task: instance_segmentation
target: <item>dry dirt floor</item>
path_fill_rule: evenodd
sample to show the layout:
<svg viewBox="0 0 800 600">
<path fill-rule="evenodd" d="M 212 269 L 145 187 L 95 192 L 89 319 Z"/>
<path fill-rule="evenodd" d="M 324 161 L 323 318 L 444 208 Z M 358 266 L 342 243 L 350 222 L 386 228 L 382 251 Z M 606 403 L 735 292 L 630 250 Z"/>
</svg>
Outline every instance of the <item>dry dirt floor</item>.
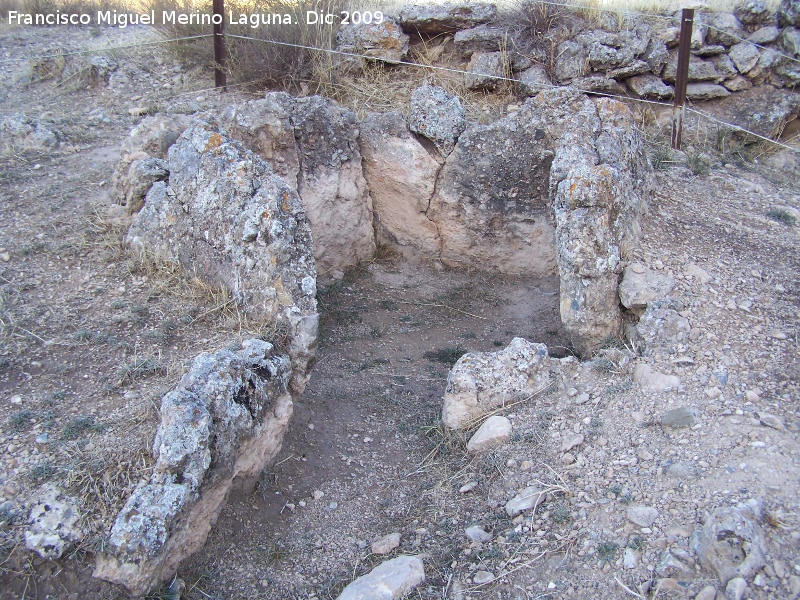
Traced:
<svg viewBox="0 0 800 600">
<path fill-rule="evenodd" d="M 797 349 L 800 332 L 800 228 L 766 216 L 778 206 L 800 208 L 798 184 L 781 173 L 732 157 L 717 157 L 709 173 L 699 175 L 680 163 L 658 170 L 637 260 L 677 279 L 676 293 L 693 328 L 693 340 L 653 367 L 681 377 L 682 387 L 666 394 L 645 394 L 631 379 L 630 367 L 602 359 L 583 366 L 571 394 L 545 392 L 503 411 L 515 424 L 511 441 L 486 455 L 472 456 L 464 451 L 468 433 L 450 433 L 440 426 L 441 403 L 449 367 L 463 352 L 498 350 L 517 336 L 547 344 L 555 357 L 570 353 L 558 316 L 558 278 L 534 280 L 443 270 L 435 265 L 412 265 L 388 253 L 320 289 L 321 336 L 317 364 L 279 456 L 253 493 L 232 498 L 204 548 L 178 572 L 188 598 L 334 599 L 344 586 L 386 557 L 372 554 L 370 543 L 391 532 L 402 534 L 398 553 L 423 554 L 427 578 L 411 599 L 692 597 L 716 580 L 687 554 L 688 538 L 713 509 L 755 498 L 763 505 L 768 564 L 747 590 L 747 599 L 790 598 L 800 573 L 800 360 Z M 114 53 L 121 74 L 105 85 L 90 81 L 82 55 L 68 59 L 65 71 L 35 70 L 32 83 L 22 83 L 35 57 L 59 47 L 69 50 L 148 39 L 140 29 L 97 31 L 0 30 L 0 72 L 8 85 L 0 89 L 0 117 L 21 112 L 50 122 L 65 138 L 58 150 L 13 151 L 0 158 L 0 507 L 0 598 L 126 598 L 122 590 L 91 578 L 94 555 L 130 491 L 149 475 L 160 397 L 175 384 L 195 355 L 265 331 L 262 324 L 244 317 L 223 291 L 210 288 L 185 271 L 136 259 L 122 243 L 127 217 L 108 202 L 109 180 L 123 139 L 138 120 L 129 108 L 191 113 L 254 97 L 239 90 L 220 95 L 208 90 L 209 72 L 187 70 L 159 45 Z M 20 545 L 27 502 L 50 483 L 81 499 L 85 537 L 58 561 L 41 560 Z M 507 500 L 530 482 L 550 486 L 547 500 L 535 513 L 512 521 L 502 508 Z M 664 411 L 686 405 L 699 409 L 697 425 L 668 431 L 657 424 Z M 638 528 L 625 517 L 629 505 L 654 506 L 660 514 L 652 527 Z M 682 568 L 658 572 L 666 548 L 683 558 Z M 488 543 L 471 542 L 463 531 L 476 523 L 493 536 Z M 686 272 L 694 262 L 711 274 L 702 284 Z M 758 416 L 766 411 L 780 420 L 783 429 L 766 428 Z M 564 442 L 579 433 L 584 442 L 566 452 Z"/>
</svg>

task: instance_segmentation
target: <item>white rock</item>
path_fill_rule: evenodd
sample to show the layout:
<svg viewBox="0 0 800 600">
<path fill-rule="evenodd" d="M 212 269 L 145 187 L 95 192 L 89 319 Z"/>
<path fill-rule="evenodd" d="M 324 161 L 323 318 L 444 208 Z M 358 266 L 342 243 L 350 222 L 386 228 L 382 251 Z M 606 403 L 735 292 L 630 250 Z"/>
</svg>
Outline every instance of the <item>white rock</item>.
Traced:
<svg viewBox="0 0 800 600">
<path fill-rule="evenodd" d="M 702 284 L 706 284 L 712 281 L 712 277 L 708 272 L 694 263 L 689 263 L 686 269 L 686 274 L 692 277 L 696 280 Z"/>
<path fill-rule="evenodd" d="M 583 434 L 578 434 L 568 438 L 562 443 L 561 448 L 561 453 L 566 452 L 581 445 L 584 441 L 585 437 Z"/>
<path fill-rule="evenodd" d="M 782 420 L 774 415 L 769 413 L 763 412 L 758 412 L 758 418 L 762 425 L 781 431 L 785 431 L 785 426 Z"/>
<path fill-rule="evenodd" d="M 478 482 L 473 480 L 465 484 L 459 488 L 459 492 L 463 494 L 471 491 L 477 486 Z"/>
<path fill-rule="evenodd" d="M 716 588 L 710 585 L 705 587 L 696 595 L 695 600 L 715 600 L 716 596 Z"/>
<path fill-rule="evenodd" d="M 477 571 L 473 577 L 474 584 L 483 584 L 488 583 L 494 580 L 494 576 L 491 572 L 482 570 L 481 571 Z"/>
<path fill-rule="evenodd" d="M 637 567 L 640 559 L 640 554 L 631 548 L 626 548 L 623 557 L 623 566 L 627 569 L 633 569 Z"/>
<path fill-rule="evenodd" d="M 373 554 L 382 555 L 390 553 L 400 545 L 401 535 L 400 533 L 395 532 L 382 537 L 372 543 L 371 548 Z"/>
<path fill-rule="evenodd" d="M 633 380 L 641 385 L 645 391 L 658 392 L 662 392 L 674 389 L 680 386 L 680 378 L 676 376 L 667 375 L 653 369 L 648 364 L 640 364 L 636 366 L 633 375 Z"/>
<path fill-rule="evenodd" d="M 465 534 L 467 538 L 474 542 L 485 543 L 490 542 L 493 538 L 492 534 L 488 533 L 481 527 L 477 525 L 473 525 L 465 530 Z"/>
<path fill-rule="evenodd" d="M 747 587 L 747 583 L 745 579 L 738 577 L 728 582 L 725 591 L 725 596 L 726 600 L 741 600 Z"/>
<path fill-rule="evenodd" d="M 539 488 L 534 486 L 530 486 L 522 490 L 513 498 L 506 503 L 505 508 L 508 515 L 512 518 L 528 510 L 534 509 L 543 502 L 546 493 Z"/>
<path fill-rule="evenodd" d="M 79 502 L 74 498 L 64 495 L 59 489 L 49 485 L 41 493 L 30 513 L 29 518 L 31 524 L 24 534 L 27 549 L 37 552 L 42 558 L 53 559 L 60 558 L 65 550 L 71 543 L 80 540 L 81 532 L 78 525 L 80 514 L 77 507 Z"/>
<path fill-rule="evenodd" d="M 424 567 L 422 560 L 418 557 L 404 555 L 384 562 L 375 568 L 368 574 L 358 578 L 346 587 L 338 597 L 338 600 L 390 600 L 401 597 L 409 592 L 425 580 Z"/>
<path fill-rule="evenodd" d="M 644 506 L 630 506 L 627 511 L 627 518 L 633 523 L 642 527 L 650 527 L 655 521 L 659 514 L 656 508 Z"/>
<path fill-rule="evenodd" d="M 509 439 L 512 431 L 512 425 L 509 419 L 505 417 L 494 415 L 485 421 L 467 443 L 467 450 L 474 453 L 483 451 L 500 444 Z"/>
</svg>

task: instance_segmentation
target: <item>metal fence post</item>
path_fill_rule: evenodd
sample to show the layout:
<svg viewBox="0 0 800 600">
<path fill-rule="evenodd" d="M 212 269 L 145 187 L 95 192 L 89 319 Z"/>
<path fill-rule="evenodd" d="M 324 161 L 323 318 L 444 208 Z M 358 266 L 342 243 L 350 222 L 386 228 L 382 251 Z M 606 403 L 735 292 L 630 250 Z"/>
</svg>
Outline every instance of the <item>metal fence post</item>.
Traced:
<svg viewBox="0 0 800 600">
<path fill-rule="evenodd" d="M 691 41 L 694 15 L 694 9 L 682 9 L 679 45 L 678 63 L 677 67 L 672 128 L 672 149 L 681 150 L 683 120 L 685 111 L 686 93 L 690 60 Z"/>
<path fill-rule="evenodd" d="M 225 66 L 226 52 L 224 32 L 224 0 L 213 0 L 213 7 L 214 21 L 213 30 L 215 70 L 215 87 L 227 92 L 227 87 Z"/>
</svg>

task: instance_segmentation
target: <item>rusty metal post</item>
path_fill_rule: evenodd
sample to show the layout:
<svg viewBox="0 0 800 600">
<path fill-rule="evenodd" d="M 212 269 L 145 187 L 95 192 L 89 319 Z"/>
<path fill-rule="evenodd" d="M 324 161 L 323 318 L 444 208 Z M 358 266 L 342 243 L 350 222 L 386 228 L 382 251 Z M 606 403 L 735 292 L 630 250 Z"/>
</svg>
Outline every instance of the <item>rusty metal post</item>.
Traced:
<svg viewBox="0 0 800 600">
<path fill-rule="evenodd" d="M 213 30 L 215 70 L 215 87 L 227 91 L 226 73 L 225 69 L 226 47 L 224 33 L 224 0 L 213 0 L 213 7 L 214 21 Z"/>
<path fill-rule="evenodd" d="M 682 9 L 679 48 L 674 101 L 672 131 L 672 149 L 681 150 L 683 120 L 685 112 L 686 92 L 688 81 L 688 73 L 690 62 L 690 55 L 694 13 L 693 9 Z"/>
</svg>

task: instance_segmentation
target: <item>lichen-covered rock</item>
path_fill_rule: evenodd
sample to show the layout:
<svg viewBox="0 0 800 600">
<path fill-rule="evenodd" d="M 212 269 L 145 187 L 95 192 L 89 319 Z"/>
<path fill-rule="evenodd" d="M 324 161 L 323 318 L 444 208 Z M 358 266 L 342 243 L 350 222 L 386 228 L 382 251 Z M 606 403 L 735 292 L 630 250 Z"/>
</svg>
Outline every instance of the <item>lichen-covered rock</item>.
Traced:
<svg viewBox="0 0 800 600">
<path fill-rule="evenodd" d="M 643 74 L 626 79 L 625 83 L 630 91 L 640 97 L 659 100 L 672 98 L 674 95 L 674 88 L 664 83 L 660 78 L 650 74 Z"/>
<path fill-rule="evenodd" d="M 534 96 L 544 90 L 551 89 L 553 85 L 545 67 L 539 64 L 536 64 L 523 71 L 517 76 L 518 86 L 521 92 L 527 96 Z"/>
<path fill-rule="evenodd" d="M 744 32 L 741 23 L 734 14 L 721 12 L 713 12 L 707 15 L 709 28 L 706 38 L 707 43 L 728 46 L 734 45 L 741 41 L 740 38 L 744 37 Z"/>
<path fill-rule="evenodd" d="M 734 13 L 741 23 L 753 27 L 763 25 L 774 24 L 777 19 L 774 9 L 774 4 L 766 0 L 741 0 L 735 8 Z"/>
<path fill-rule="evenodd" d="M 199 355 L 176 389 L 165 395 L 161 405 L 161 422 L 153 446 L 156 463 L 149 483 L 138 487 L 128 500 L 113 525 L 106 550 L 97 560 L 94 576 L 123 585 L 134 595 L 143 595 L 171 576 L 185 559 L 202 547 L 232 488 L 250 485 L 279 452 L 293 409 L 292 366 L 290 357 L 280 353 L 268 342 L 250 338 L 236 352 L 229 349 Z"/>
<path fill-rule="evenodd" d="M 91 57 L 89 71 L 89 78 L 93 83 L 104 86 L 108 84 L 111 74 L 117 70 L 118 66 L 117 62 L 107 57 L 98 55 Z"/>
<path fill-rule="evenodd" d="M 625 90 L 624 86 L 615 80 L 607 77 L 594 75 L 583 77 L 579 77 L 572 80 L 569 85 L 578 92 L 590 93 L 594 92 L 608 94 L 624 94 Z"/>
<path fill-rule="evenodd" d="M 637 329 L 642 338 L 645 356 L 655 353 L 662 353 L 667 354 L 679 344 L 685 344 L 688 340 L 688 335 L 691 329 L 689 322 L 686 318 L 681 316 L 676 309 L 680 310 L 680 306 L 676 304 L 670 298 L 650 302 L 638 323 Z"/>
<path fill-rule="evenodd" d="M 750 42 L 745 41 L 737 44 L 731 47 L 728 54 L 731 59 L 740 73 L 747 74 L 757 63 L 760 56 L 760 51 L 755 45 Z"/>
<path fill-rule="evenodd" d="M 315 298 L 316 282 L 311 232 L 299 199 L 289 186 L 272 172 L 267 163 L 209 125 L 189 128 L 169 150 L 169 178 L 167 182 L 156 182 L 147 195 L 144 207 L 136 216 L 125 240 L 134 247 L 180 263 L 207 281 L 230 290 L 235 301 L 249 311 L 256 311 L 267 321 L 288 328 L 291 341 L 300 344 L 290 348 L 296 379 L 292 385 L 302 388 L 313 356 L 317 322 Z"/>
<path fill-rule="evenodd" d="M 448 94 L 445 90 L 437 86 L 429 85 L 424 85 L 413 92 L 411 97 L 408 124 L 410 130 L 427 138 L 433 142 L 443 155 L 449 155 L 456 142 L 467 126 L 465 107 L 458 96 Z"/>
<path fill-rule="evenodd" d="M 630 110 L 621 103 L 608 99 L 600 99 L 594 102 L 579 98 L 571 98 L 573 116 L 568 120 L 567 129 L 558 140 L 550 174 L 550 186 L 556 223 L 557 258 L 560 277 L 560 304 L 562 321 L 576 350 L 583 355 L 591 355 L 607 338 L 621 336 L 622 323 L 619 305 L 618 283 L 623 261 L 639 238 L 639 217 L 648 195 L 650 166 L 644 153 L 644 144 L 636 129 Z"/>
<path fill-rule="evenodd" d="M 704 105 L 703 110 L 715 117 L 726 122 L 735 123 L 745 129 L 766 137 L 773 138 L 780 134 L 787 123 L 794 120 L 800 112 L 800 94 L 766 85 L 756 87 L 719 100 L 715 100 Z"/>
<path fill-rule="evenodd" d="M 368 181 L 374 205 L 375 221 L 375 231 L 379 241 L 385 244 L 391 244 L 407 255 L 419 254 L 430 259 L 438 258 L 440 247 L 440 238 L 436 224 L 428 218 L 427 214 L 441 165 L 420 143 L 408 129 L 403 115 L 397 111 L 383 114 L 369 114 L 360 125 L 360 140 L 364 175 Z M 424 103 L 419 103 L 418 108 L 420 115 L 414 122 L 421 133 L 434 137 L 451 135 L 454 131 L 445 126 L 437 127 L 438 120 L 426 121 L 432 117 L 423 113 Z M 412 99 L 412 116 L 416 114 Z M 447 139 L 440 142 L 446 145 Z"/>
<path fill-rule="evenodd" d="M 163 176 L 144 177 L 142 172 L 138 170 L 138 165 L 151 159 L 166 160 L 168 150 L 183 132 L 191 126 L 199 123 L 199 118 L 183 115 L 160 115 L 145 117 L 137 126 L 132 129 L 128 138 L 123 142 L 120 154 L 120 160 L 111 177 L 112 199 L 119 204 L 125 205 L 130 201 L 129 212 L 137 212 L 141 207 L 142 200 L 155 182 L 164 180 Z M 146 171 L 154 171 L 149 166 Z M 146 186 L 149 180 L 150 186 Z"/>
<path fill-rule="evenodd" d="M 587 72 L 587 64 L 588 54 L 584 45 L 571 40 L 567 40 L 560 43 L 557 48 L 554 72 L 555 78 L 562 83 L 566 82 L 577 77 L 583 77 Z"/>
<path fill-rule="evenodd" d="M 493 21 L 497 15 L 497 9 L 494 4 L 478 2 L 465 1 L 463 2 L 449 2 L 441 4 L 417 4 L 403 7 L 400 13 L 400 24 L 406 32 L 433 35 L 444 33 L 450 33 L 470 28 Z"/>
<path fill-rule="evenodd" d="M 320 278 L 333 271 L 341 270 L 372 258 L 376 252 L 372 224 L 372 202 L 366 181 L 363 176 L 355 116 L 352 112 L 341 107 L 334 101 L 317 96 L 296 98 L 282 92 L 272 92 L 264 99 L 230 106 L 221 114 L 220 123 L 232 137 L 241 138 L 246 146 L 267 161 L 299 196 L 313 233 L 314 253 Z"/>
<path fill-rule="evenodd" d="M 50 125 L 39 119 L 34 119 L 18 113 L 0 118 L 0 156 L 5 156 L 15 152 L 34 151 L 47 151 L 58 147 L 62 139 L 61 134 Z"/>
<path fill-rule="evenodd" d="M 78 507 L 78 500 L 65 494 L 55 486 L 46 486 L 37 497 L 29 515 L 29 525 L 25 532 L 25 544 L 28 549 L 34 551 L 42 557 L 53 560 L 60 558 L 69 546 L 83 537 L 79 524 L 81 516 Z"/>
<path fill-rule="evenodd" d="M 468 89 L 476 90 L 479 89 L 495 89 L 500 83 L 505 74 L 503 53 L 499 52 L 476 52 L 472 56 L 467 68 L 467 73 L 465 76 L 465 84 Z"/>
<path fill-rule="evenodd" d="M 800 1 L 796 0 L 783 0 L 780 5 L 777 12 L 777 16 L 780 26 L 785 27 L 800 27 Z"/>
<path fill-rule="evenodd" d="M 558 383 L 563 371 L 576 361 L 572 358 L 562 359 L 551 359 L 545 345 L 532 343 L 522 338 L 514 338 L 507 348 L 494 352 L 470 353 L 463 355 L 450 371 L 444 398 L 442 420 L 445 426 L 454 429 L 463 427 L 475 419 L 501 406 L 530 397 Z"/>
<path fill-rule="evenodd" d="M 168 163 L 164 160 L 148 156 L 142 152 L 142 158 L 132 158 L 125 183 L 125 205 L 130 213 L 136 213 L 141 209 L 145 197 L 156 181 L 164 181 L 168 178 L 169 172 Z"/>
<path fill-rule="evenodd" d="M 421 557 L 402 555 L 393 559 L 385 561 L 376 567 L 368 574 L 358 578 L 347 586 L 338 597 L 337 600 L 392 600 L 404 597 L 411 591 L 425 580 L 424 567 Z"/>
<path fill-rule="evenodd" d="M 344 52 L 362 55 L 380 61 L 392 64 L 401 62 L 408 52 L 409 36 L 404 33 L 398 24 L 391 19 L 385 18 L 381 23 L 365 23 L 341 25 L 337 37 L 337 50 Z"/>
</svg>

